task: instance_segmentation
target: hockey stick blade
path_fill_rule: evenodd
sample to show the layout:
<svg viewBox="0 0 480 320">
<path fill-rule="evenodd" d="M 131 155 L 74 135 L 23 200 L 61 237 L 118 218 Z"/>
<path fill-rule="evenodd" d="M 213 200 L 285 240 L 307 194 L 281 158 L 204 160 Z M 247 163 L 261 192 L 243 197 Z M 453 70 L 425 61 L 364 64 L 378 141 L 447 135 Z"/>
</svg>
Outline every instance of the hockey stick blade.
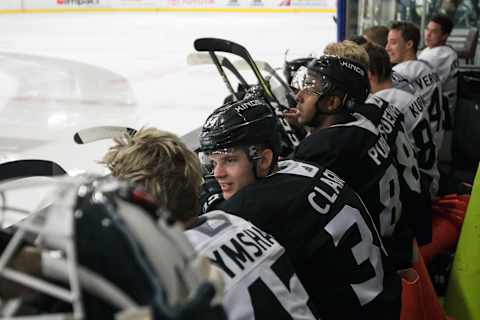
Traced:
<svg viewBox="0 0 480 320">
<path fill-rule="evenodd" d="M 275 97 L 271 91 L 269 86 L 254 61 L 247 49 L 239 44 L 228 40 L 216 38 L 199 38 L 194 41 L 194 48 L 198 51 L 209 51 L 207 52 L 217 51 L 231 53 L 238 56 L 242 57 L 250 66 L 256 77 L 260 86 L 261 86 L 268 98 L 272 101 L 276 101 Z"/>
<path fill-rule="evenodd" d="M 189 149 L 197 153 L 199 152 L 200 148 L 200 139 L 199 139 L 202 127 L 200 126 L 184 135 L 180 137 L 181 139 Z"/>
<path fill-rule="evenodd" d="M 51 177 L 64 175 L 68 173 L 58 164 L 52 161 L 44 160 L 29 159 L 27 160 L 18 160 L 5 163 L 0 165 L 0 181 L 30 177 L 39 176 Z"/>
<path fill-rule="evenodd" d="M 121 137 L 125 135 L 134 135 L 138 130 L 132 128 L 119 126 L 98 126 L 82 129 L 75 133 L 73 139 L 78 144 L 86 144 L 97 141 L 107 139 L 111 139 Z"/>
</svg>

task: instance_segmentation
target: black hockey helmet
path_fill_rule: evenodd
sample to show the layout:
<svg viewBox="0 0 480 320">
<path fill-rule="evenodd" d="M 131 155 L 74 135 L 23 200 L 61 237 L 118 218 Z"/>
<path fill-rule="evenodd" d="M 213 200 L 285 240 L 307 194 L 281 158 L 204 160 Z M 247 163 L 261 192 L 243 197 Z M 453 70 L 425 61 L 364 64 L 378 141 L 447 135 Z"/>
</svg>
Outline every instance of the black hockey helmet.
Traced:
<svg viewBox="0 0 480 320">
<path fill-rule="evenodd" d="M 305 67 L 309 64 L 308 63 L 315 59 L 312 57 L 308 57 L 304 58 L 299 58 L 288 61 L 286 60 L 285 59 L 283 72 L 287 83 L 290 85 L 292 81 L 295 74 L 300 67 Z"/>
<path fill-rule="evenodd" d="M 224 105 L 216 109 L 206 120 L 202 128 L 200 136 L 200 150 L 205 153 L 211 153 L 237 147 L 245 147 L 252 151 L 251 146 L 263 146 L 272 150 L 274 155 L 274 159 L 273 163 L 276 163 L 280 147 L 280 139 L 277 119 L 270 105 L 263 99 L 258 96 L 253 95 L 243 100 Z M 255 160 L 255 150 L 247 155 L 253 160 Z"/>
<path fill-rule="evenodd" d="M 304 69 L 297 72 L 294 82 L 300 85 L 299 89 L 304 89 L 308 88 L 320 96 L 328 96 L 337 95 L 345 97 L 345 106 L 352 107 L 357 104 L 362 104 L 366 99 L 370 91 L 370 87 L 366 68 L 362 65 L 351 60 L 337 56 L 328 55 L 324 55 L 319 58 L 312 60 Z"/>
</svg>

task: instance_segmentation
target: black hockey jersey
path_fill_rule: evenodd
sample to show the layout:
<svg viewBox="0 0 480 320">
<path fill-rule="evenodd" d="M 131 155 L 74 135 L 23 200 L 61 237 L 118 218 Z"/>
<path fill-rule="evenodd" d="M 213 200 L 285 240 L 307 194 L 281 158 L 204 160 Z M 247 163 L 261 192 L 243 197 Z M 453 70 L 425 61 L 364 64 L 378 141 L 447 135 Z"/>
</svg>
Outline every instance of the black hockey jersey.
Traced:
<svg viewBox="0 0 480 320">
<path fill-rule="evenodd" d="M 271 235 L 284 247 L 294 266 L 297 274 L 319 311 L 322 319 L 399 319 L 401 283 L 396 273 L 386 260 L 385 253 L 382 242 L 370 216 L 357 195 L 332 171 L 310 164 L 289 160 L 279 162 L 279 171 L 271 175 L 243 188 L 228 200 L 221 203 L 218 208 L 240 216 L 250 221 Z"/>
<path fill-rule="evenodd" d="M 421 193 L 419 169 L 414 152 L 402 125 L 403 116 L 397 109 L 385 102 L 384 108 L 371 104 L 357 106 L 353 115 L 354 121 L 336 124 L 330 127 L 317 130 L 302 141 L 295 154 L 294 159 L 313 162 L 327 167 L 341 176 L 358 193 L 370 212 L 383 238 L 389 254 L 394 264 L 399 270 L 410 266 L 412 240 L 414 232 L 420 243 L 429 242 L 431 235 L 431 215 L 428 208 L 429 200 Z"/>
</svg>

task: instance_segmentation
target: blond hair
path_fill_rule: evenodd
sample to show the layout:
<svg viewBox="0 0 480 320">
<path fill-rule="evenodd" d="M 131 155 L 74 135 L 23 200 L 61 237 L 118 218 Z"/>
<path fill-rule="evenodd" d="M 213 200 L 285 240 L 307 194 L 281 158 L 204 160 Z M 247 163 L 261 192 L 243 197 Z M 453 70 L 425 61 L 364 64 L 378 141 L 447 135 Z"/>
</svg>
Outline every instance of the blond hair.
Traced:
<svg viewBox="0 0 480 320">
<path fill-rule="evenodd" d="M 199 198 L 200 188 L 203 181 L 200 162 L 196 154 L 192 151 L 174 134 L 153 128 L 142 128 L 134 135 L 115 139 L 115 145 L 109 148 L 101 162 L 109 168 L 113 176 L 120 177 L 140 184 L 152 195 L 157 198 L 161 206 L 169 210 L 173 217 L 184 222 L 198 214 L 200 209 Z"/>
<path fill-rule="evenodd" d="M 324 54 L 333 55 L 339 56 L 353 61 L 362 65 L 368 69 L 369 61 L 368 53 L 366 51 L 363 47 L 352 41 L 348 40 L 345 40 L 341 42 L 337 42 L 329 43 L 324 49 Z"/>
</svg>

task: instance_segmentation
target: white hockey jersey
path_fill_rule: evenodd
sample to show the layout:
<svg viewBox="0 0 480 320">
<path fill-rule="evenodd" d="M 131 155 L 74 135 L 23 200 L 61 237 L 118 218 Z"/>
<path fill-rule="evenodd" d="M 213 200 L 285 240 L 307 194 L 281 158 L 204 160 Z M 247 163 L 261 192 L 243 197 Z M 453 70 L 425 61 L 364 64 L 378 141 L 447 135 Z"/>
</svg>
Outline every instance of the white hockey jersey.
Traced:
<svg viewBox="0 0 480 320">
<path fill-rule="evenodd" d="M 428 119 L 433 137 L 434 144 L 437 150 L 440 150 L 443 142 L 443 137 L 445 129 L 444 125 L 445 113 L 443 107 L 441 83 L 438 75 L 430 65 L 426 62 L 421 60 L 410 60 L 398 64 L 393 67 L 393 71 L 397 73 L 409 81 L 414 88 L 416 96 L 421 96 L 423 99 L 427 108 L 424 110 Z"/>
<path fill-rule="evenodd" d="M 445 126 L 447 130 L 453 129 L 454 113 L 457 97 L 458 75 L 458 69 L 459 65 L 458 56 L 455 50 L 449 46 L 445 45 L 432 48 L 426 48 L 418 55 L 418 59 L 428 62 L 435 70 L 439 76 L 442 84 L 442 92 L 444 99 L 444 109 L 449 111 L 446 115 L 445 122 Z"/>
<path fill-rule="evenodd" d="M 395 88 L 389 88 L 377 92 L 371 95 L 366 101 L 370 103 L 375 103 L 375 96 L 379 97 L 395 107 L 404 115 L 404 123 L 405 129 L 417 155 L 419 169 L 429 177 L 431 181 L 430 188 L 430 192 L 433 197 L 437 194 L 439 185 L 439 174 L 437 161 L 438 157 L 438 151 L 433 141 L 433 138 L 429 124 L 427 115 L 424 113 L 425 105 L 422 97 L 413 95 L 403 90 Z"/>
<path fill-rule="evenodd" d="M 317 318 L 307 304 L 309 297 L 303 286 L 296 275 L 283 247 L 270 235 L 240 217 L 227 214 L 222 211 L 216 210 L 200 216 L 201 223 L 184 232 L 199 254 L 205 255 L 217 266 L 223 271 L 225 282 L 225 289 L 224 306 L 229 318 L 234 320 L 259 319 L 307 319 L 312 320 Z"/>
</svg>

